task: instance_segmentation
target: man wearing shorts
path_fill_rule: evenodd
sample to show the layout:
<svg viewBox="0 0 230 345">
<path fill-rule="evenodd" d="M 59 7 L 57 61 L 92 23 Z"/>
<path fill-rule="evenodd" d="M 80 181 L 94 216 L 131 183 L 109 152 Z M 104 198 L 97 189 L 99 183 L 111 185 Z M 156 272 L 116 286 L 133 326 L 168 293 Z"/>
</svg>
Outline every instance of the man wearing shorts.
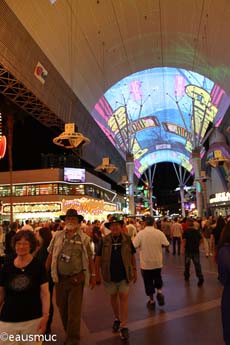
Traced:
<svg viewBox="0 0 230 345">
<path fill-rule="evenodd" d="M 149 299 L 147 306 L 150 309 L 155 309 L 155 304 L 154 295 L 157 289 L 156 298 L 158 302 L 159 306 L 163 306 L 165 302 L 164 296 L 162 292 L 163 282 L 161 273 L 163 265 L 163 260 L 162 247 L 166 247 L 169 246 L 169 242 L 163 232 L 157 229 L 155 223 L 154 218 L 150 216 L 147 216 L 145 221 L 147 226 L 141 231 L 136 236 L 133 241 L 134 247 L 139 250 L 140 256 L 140 263 L 141 271 L 145 288 L 145 292 Z"/>
<path fill-rule="evenodd" d="M 128 310 L 128 302 L 129 288 L 131 281 L 135 282 L 137 278 L 135 254 L 136 251 L 132 243 L 130 236 L 122 232 L 121 221 L 114 217 L 106 225 L 111 231 L 111 233 L 104 237 L 101 241 L 96 254 L 96 274 L 97 282 L 100 282 L 100 272 L 101 272 L 105 287 L 110 296 L 111 304 L 115 319 L 112 326 L 113 332 L 118 332 L 120 329 L 120 336 L 122 340 L 126 340 L 129 338 L 129 334 L 127 326 Z"/>
</svg>

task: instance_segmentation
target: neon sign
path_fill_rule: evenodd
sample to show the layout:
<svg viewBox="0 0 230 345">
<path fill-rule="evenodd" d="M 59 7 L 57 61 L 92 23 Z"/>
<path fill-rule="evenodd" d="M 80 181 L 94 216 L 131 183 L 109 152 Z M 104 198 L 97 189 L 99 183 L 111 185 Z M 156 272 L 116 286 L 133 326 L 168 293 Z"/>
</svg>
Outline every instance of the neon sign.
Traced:
<svg viewBox="0 0 230 345">
<path fill-rule="evenodd" d="M 228 192 L 224 192 L 220 193 L 216 193 L 214 198 L 210 198 L 210 204 L 218 202 L 223 202 L 230 201 L 230 193 Z"/>
<path fill-rule="evenodd" d="M 6 137 L 3 135 L 2 130 L 2 115 L 0 112 L 0 159 L 1 159 L 5 156 L 6 148 Z"/>
</svg>

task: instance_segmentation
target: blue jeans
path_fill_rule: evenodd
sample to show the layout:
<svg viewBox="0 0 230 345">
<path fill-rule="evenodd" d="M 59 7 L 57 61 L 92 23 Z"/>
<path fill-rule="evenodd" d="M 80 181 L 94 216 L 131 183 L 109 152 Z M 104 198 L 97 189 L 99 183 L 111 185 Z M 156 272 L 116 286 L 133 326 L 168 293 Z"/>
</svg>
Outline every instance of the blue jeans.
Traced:
<svg viewBox="0 0 230 345">
<path fill-rule="evenodd" d="M 175 255 L 176 253 L 176 244 L 177 246 L 177 253 L 179 256 L 180 254 L 181 242 L 181 238 L 179 237 L 173 237 L 173 255 Z"/>
<path fill-rule="evenodd" d="M 195 268 L 196 274 L 199 280 L 203 280 L 203 276 L 201 268 L 200 259 L 200 254 L 198 253 L 185 253 L 185 268 L 184 275 L 185 279 L 189 279 L 190 275 L 190 267 L 191 259 L 193 263 Z"/>
</svg>

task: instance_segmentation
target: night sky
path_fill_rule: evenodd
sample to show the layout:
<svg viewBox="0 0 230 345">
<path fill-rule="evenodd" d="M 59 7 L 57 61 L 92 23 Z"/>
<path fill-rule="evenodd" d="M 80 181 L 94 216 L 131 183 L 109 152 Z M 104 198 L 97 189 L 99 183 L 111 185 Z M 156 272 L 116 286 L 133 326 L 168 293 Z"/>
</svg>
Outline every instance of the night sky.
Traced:
<svg viewBox="0 0 230 345">
<path fill-rule="evenodd" d="M 57 136 L 57 133 L 54 133 L 51 129 L 44 126 L 30 116 L 26 115 L 23 115 L 22 120 L 16 119 L 14 124 L 13 145 L 13 170 L 18 170 L 41 169 L 41 152 L 46 154 L 51 153 L 63 153 L 63 149 L 52 143 L 53 138 Z M 8 151 L 5 156 L 0 162 L 0 171 L 8 171 Z"/>
</svg>

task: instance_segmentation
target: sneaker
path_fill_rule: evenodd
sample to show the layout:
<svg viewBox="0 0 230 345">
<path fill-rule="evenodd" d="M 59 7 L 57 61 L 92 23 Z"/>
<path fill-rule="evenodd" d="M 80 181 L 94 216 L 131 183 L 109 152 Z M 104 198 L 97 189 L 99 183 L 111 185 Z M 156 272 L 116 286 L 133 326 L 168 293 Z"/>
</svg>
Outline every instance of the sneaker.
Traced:
<svg viewBox="0 0 230 345">
<path fill-rule="evenodd" d="M 199 287 L 201 287 L 203 285 L 204 281 L 203 279 L 199 279 L 197 285 Z"/>
<path fill-rule="evenodd" d="M 147 303 L 147 308 L 152 310 L 155 309 L 156 305 L 155 301 L 149 300 Z"/>
<path fill-rule="evenodd" d="M 117 333 L 119 331 L 120 327 L 120 322 L 121 324 L 120 320 L 116 319 L 113 323 L 112 329 L 114 333 Z"/>
<path fill-rule="evenodd" d="M 159 306 L 163 306 L 165 303 L 164 295 L 161 293 L 157 293 L 157 296 L 156 296 Z"/>
<path fill-rule="evenodd" d="M 129 339 L 129 332 L 128 328 L 121 328 L 120 331 L 120 338 L 125 341 Z"/>
</svg>

